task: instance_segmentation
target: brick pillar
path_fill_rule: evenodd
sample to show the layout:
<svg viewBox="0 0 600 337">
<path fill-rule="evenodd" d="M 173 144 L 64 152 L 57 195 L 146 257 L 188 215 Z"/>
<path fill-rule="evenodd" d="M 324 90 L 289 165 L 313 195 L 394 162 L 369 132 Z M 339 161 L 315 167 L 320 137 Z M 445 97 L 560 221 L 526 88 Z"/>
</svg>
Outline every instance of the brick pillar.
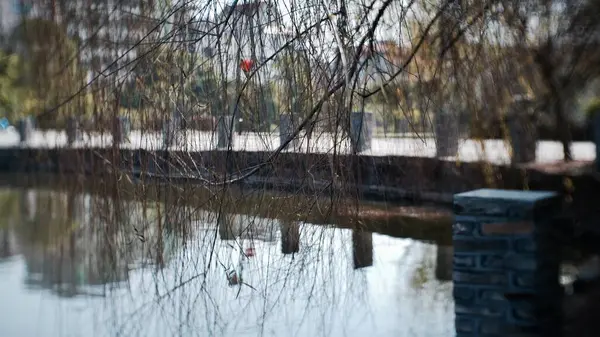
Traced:
<svg viewBox="0 0 600 337">
<path fill-rule="evenodd" d="M 562 335 L 562 289 L 559 283 L 560 248 L 552 232 L 552 224 L 561 207 L 560 197 L 552 192 L 536 192 L 483 189 L 454 195 L 455 222 L 453 228 L 454 252 L 453 271 L 456 336 L 526 336 L 553 337 Z"/>
<path fill-rule="evenodd" d="M 29 116 L 19 120 L 18 123 L 17 127 L 21 143 L 25 143 L 28 142 L 31 137 L 32 136 L 35 129 L 35 125 L 33 117 Z"/>
<path fill-rule="evenodd" d="M 181 124 L 181 117 L 177 114 L 173 114 L 172 118 L 166 120 L 163 126 L 163 147 L 167 149 L 172 146 L 176 146 L 180 145 L 182 125 Z"/>
<path fill-rule="evenodd" d="M 435 117 L 434 123 L 434 127 L 436 150 L 436 158 L 453 157 L 458 155 L 459 145 L 459 122 L 457 116 L 444 110 L 440 110 Z"/>
<path fill-rule="evenodd" d="M 279 132 L 280 144 L 283 144 L 287 139 L 291 137 L 291 136 L 295 130 L 295 125 L 292 114 L 287 113 L 287 114 L 280 114 Z M 286 148 L 293 150 L 297 150 L 298 148 L 299 140 L 296 136 L 288 145 Z"/>
<path fill-rule="evenodd" d="M 353 230 L 352 234 L 353 252 L 353 258 L 354 268 L 357 269 L 368 267 L 373 265 L 373 245 L 372 232 L 369 232 L 361 230 Z"/>
<path fill-rule="evenodd" d="M 232 136 L 231 124 L 233 116 L 228 115 L 218 117 L 217 126 L 217 149 L 227 149 L 229 146 L 229 142 Z"/>
<path fill-rule="evenodd" d="M 71 116 L 67 118 L 66 125 L 67 144 L 70 145 L 74 143 L 75 141 L 79 141 L 83 139 L 82 124 L 80 118 Z"/>
<path fill-rule="evenodd" d="M 114 122 L 113 129 L 113 143 L 121 143 L 128 140 L 129 138 L 131 127 L 130 121 L 128 117 L 117 117 Z"/>
<path fill-rule="evenodd" d="M 350 138 L 351 142 L 352 150 L 358 153 L 371 149 L 372 143 L 373 134 L 375 123 L 373 113 L 365 112 L 351 112 Z"/>
<path fill-rule="evenodd" d="M 282 220 L 280 224 L 281 238 L 281 250 L 284 255 L 291 254 L 299 252 L 300 232 L 299 227 L 299 223 L 295 221 L 288 222 Z"/>
</svg>

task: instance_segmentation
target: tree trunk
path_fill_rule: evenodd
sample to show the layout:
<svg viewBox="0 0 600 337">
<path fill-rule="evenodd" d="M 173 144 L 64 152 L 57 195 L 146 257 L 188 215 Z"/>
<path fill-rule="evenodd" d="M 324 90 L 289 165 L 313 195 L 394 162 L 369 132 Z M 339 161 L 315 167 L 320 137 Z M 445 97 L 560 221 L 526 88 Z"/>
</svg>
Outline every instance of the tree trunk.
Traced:
<svg viewBox="0 0 600 337">
<path fill-rule="evenodd" d="M 558 136 L 563 148 L 563 161 L 570 161 L 573 159 L 570 145 L 572 141 L 572 137 L 569 123 L 565 115 L 565 105 L 563 104 L 564 100 L 561 96 L 563 96 L 559 93 L 556 93 L 554 106 L 555 122 L 557 132 Z"/>
<path fill-rule="evenodd" d="M 564 92 L 567 86 L 566 84 L 561 86 L 560 81 L 556 78 L 555 69 L 550 58 L 551 46 L 550 44 L 536 53 L 535 60 L 539 67 L 547 87 L 553 100 L 553 104 L 549 105 L 554 108 L 555 125 L 558 136 L 563 148 L 564 161 L 572 161 L 572 155 L 570 146 L 572 139 L 568 121 L 565 114 L 566 102 Z"/>
</svg>

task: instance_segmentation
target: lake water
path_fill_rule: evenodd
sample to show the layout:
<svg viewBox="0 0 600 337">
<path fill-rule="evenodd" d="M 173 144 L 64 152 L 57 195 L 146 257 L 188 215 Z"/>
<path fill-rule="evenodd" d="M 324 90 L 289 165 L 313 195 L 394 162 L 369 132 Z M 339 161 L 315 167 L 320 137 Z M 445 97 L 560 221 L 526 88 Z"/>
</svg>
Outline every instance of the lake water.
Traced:
<svg viewBox="0 0 600 337">
<path fill-rule="evenodd" d="M 105 197 L 45 190 L 13 188 L 0 190 L 0 337 L 181 336 L 382 336 L 452 336 L 454 332 L 454 309 L 451 283 L 436 270 L 437 261 L 446 249 L 418 241 L 307 223 L 260 219 L 247 215 L 218 216 L 208 211 L 165 205 L 154 202 L 121 202 L 117 205 Z M 225 221 L 232 226 L 216 226 Z"/>
</svg>

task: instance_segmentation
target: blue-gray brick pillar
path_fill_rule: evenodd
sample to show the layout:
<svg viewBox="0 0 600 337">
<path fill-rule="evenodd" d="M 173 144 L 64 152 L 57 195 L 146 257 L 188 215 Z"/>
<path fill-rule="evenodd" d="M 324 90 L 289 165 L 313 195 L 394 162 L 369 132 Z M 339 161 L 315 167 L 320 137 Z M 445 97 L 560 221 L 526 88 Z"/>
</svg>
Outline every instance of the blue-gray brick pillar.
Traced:
<svg viewBox="0 0 600 337">
<path fill-rule="evenodd" d="M 352 151 L 358 153 L 371 149 L 374 127 L 375 123 L 373 113 L 365 112 L 352 112 L 350 118 L 350 136 Z"/>
<path fill-rule="evenodd" d="M 162 133 L 163 147 L 166 148 L 170 147 L 173 144 L 174 140 L 174 133 L 172 123 L 169 119 L 163 124 Z"/>
<path fill-rule="evenodd" d="M 411 125 L 410 127 L 410 122 L 407 117 L 403 117 L 399 118 L 396 118 L 394 128 L 395 126 L 395 132 L 398 133 L 403 134 L 412 132 Z"/>
<path fill-rule="evenodd" d="M 233 136 L 232 131 L 233 133 L 232 126 L 232 120 L 233 116 L 230 115 L 218 116 L 217 127 L 217 149 L 225 149 L 229 147 L 229 143 Z"/>
<path fill-rule="evenodd" d="M 279 132 L 280 144 L 282 144 L 290 138 L 295 130 L 295 125 L 292 114 L 280 114 Z M 292 141 L 288 144 L 287 148 L 294 150 L 298 148 L 299 139 L 296 137 L 291 140 Z"/>
<path fill-rule="evenodd" d="M 169 119 L 166 120 L 163 126 L 163 147 L 167 148 L 174 145 L 179 145 L 180 141 L 179 141 L 181 137 L 180 132 L 182 129 L 182 116 L 178 111 L 174 111 Z"/>
<path fill-rule="evenodd" d="M 559 284 L 560 247 L 552 230 L 553 220 L 561 208 L 560 198 L 554 192 L 537 192 L 482 189 L 454 195 L 455 219 L 453 229 L 454 256 L 453 263 L 453 277 L 456 320 L 456 337 L 477 336 L 533 336 L 546 337 L 561 336 L 562 322 L 562 289 Z"/>
<path fill-rule="evenodd" d="M 597 171 L 600 172 L 600 112 L 597 112 L 593 114 L 592 119 L 592 123 L 594 139 L 594 142 L 596 146 L 596 157 L 595 162 Z"/>
<path fill-rule="evenodd" d="M 66 126 L 67 144 L 70 145 L 76 141 L 80 141 L 83 137 L 81 121 L 79 117 L 69 116 L 66 121 Z"/>
<path fill-rule="evenodd" d="M 35 129 L 35 125 L 33 117 L 29 116 L 19 120 L 18 123 L 17 127 L 20 139 L 20 142 L 24 143 L 28 141 L 31 137 Z"/>
<path fill-rule="evenodd" d="M 113 143 L 120 143 L 128 140 L 131 129 L 130 121 L 128 117 L 121 116 L 116 118 L 113 131 Z"/>
<path fill-rule="evenodd" d="M 459 144 L 459 122 L 457 116 L 451 113 L 444 108 L 439 111 L 434 120 L 434 127 L 436 150 L 436 157 L 440 158 L 456 156 L 458 154 Z"/>
</svg>

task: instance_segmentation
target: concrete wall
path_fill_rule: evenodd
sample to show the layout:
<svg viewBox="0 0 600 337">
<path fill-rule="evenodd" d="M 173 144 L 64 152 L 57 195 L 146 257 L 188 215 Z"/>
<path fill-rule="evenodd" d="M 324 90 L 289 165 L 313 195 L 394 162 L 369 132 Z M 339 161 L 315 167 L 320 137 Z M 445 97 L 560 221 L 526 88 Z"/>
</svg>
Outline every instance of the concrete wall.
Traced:
<svg viewBox="0 0 600 337">
<path fill-rule="evenodd" d="M 352 198 L 393 201 L 430 201 L 451 204 L 453 194 L 490 186 L 485 173 L 486 165 L 479 163 L 457 163 L 429 158 L 391 156 L 387 157 L 339 155 L 332 159 L 328 154 L 312 153 L 284 153 L 278 155 L 267 165 L 239 185 L 282 190 L 326 193 L 333 189 Z M 269 152 L 211 151 L 197 152 L 129 150 L 64 148 L 50 149 L 0 148 L 0 172 L 19 172 L 84 173 L 91 175 L 109 174 L 115 167 L 138 177 L 142 174 L 153 179 L 161 179 L 168 166 L 175 175 L 169 177 L 171 182 L 189 184 L 202 183 L 200 176 L 212 179 L 223 179 L 217 176 L 228 170 L 231 175 L 241 170 L 263 164 L 273 154 Z M 569 194 L 572 201 L 569 206 L 573 216 L 583 226 L 587 226 L 585 221 L 600 217 L 600 194 L 600 181 L 590 174 L 570 175 L 573 190 L 564 184 L 565 174 L 545 173 L 531 169 L 513 168 L 505 166 L 492 166 L 491 171 L 494 187 L 512 190 L 523 190 L 526 186 L 531 190 L 552 190 L 564 195 Z M 332 184 L 332 173 L 337 174 L 338 186 Z"/>
</svg>

